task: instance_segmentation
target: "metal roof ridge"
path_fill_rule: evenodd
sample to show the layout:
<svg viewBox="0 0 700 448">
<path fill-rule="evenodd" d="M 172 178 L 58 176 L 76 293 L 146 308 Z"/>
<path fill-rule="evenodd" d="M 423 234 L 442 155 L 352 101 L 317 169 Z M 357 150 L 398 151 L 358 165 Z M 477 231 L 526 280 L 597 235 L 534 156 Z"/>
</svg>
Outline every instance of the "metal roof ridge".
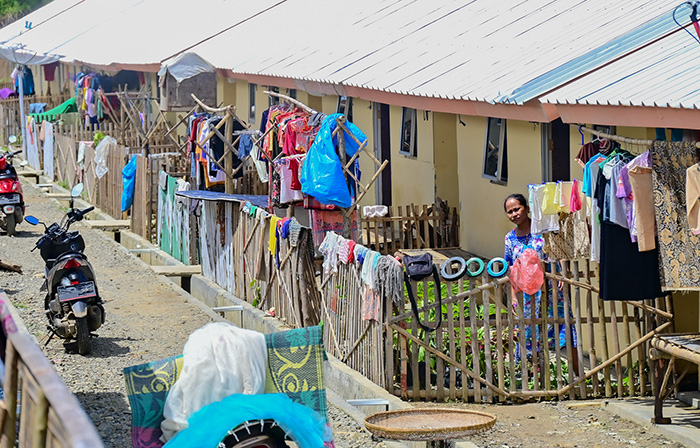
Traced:
<svg viewBox="0 0 700 448">
<path fill-rule="evenodd" d="M 668 12 L 657 17 L 648 22 L 637 27 L 632 30 L 593 49 L 527 82 L 513 90 L 510 95 L 504 95 L 501 99 L 508 99 L 517 103 L 523 103 L 557 89 L 579 77 L 584 76 L 592 71 L 602 67 L 618 58 L 624 57 L 633 51 L 638 50 L 660 38 L 667 37 L 663 35 L 681 30 L 672 31 L 676 25 L 673 19 L 673 12 Z"/>
</svg>

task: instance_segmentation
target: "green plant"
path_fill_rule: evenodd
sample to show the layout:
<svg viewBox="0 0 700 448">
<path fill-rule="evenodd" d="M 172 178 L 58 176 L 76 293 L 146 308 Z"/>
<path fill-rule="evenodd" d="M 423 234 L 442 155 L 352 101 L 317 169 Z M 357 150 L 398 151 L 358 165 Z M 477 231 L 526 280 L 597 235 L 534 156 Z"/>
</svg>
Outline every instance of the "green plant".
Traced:
<svg viewBox="0 0 700 448">
<path fill-rule="evenodd" d="M 103 133 L 99 131 L 95 133 L 93 141 L 94 143 L 94 147 L 97 147 L 98 145 L 106 135 Z"/>
</svg>

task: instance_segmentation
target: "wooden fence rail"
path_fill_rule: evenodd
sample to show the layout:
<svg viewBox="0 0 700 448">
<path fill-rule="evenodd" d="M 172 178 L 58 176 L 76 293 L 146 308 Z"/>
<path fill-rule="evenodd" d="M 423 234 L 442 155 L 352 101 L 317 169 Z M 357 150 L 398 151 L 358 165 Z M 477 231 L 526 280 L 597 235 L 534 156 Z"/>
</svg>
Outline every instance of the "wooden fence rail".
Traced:
<svg viewBox="0 0 700 448">
<path fill-rule="evenodd" d="M 65 448 L 100 448 L 104 446 L 94 426 L 72 393 L 68 390 L 39 347 L 28 333 L 17 313 L 4 292 L 0 292 L 0 315 L 2 319 L 2 327 L 6 337 L 4 395 L 0 407 L 0 447 L 5 448 L 17 447 L 22 448 L 48 447 Z"/>
<path fill-rule="evenodd" d="M 437 205 L 419 205 L 391 206 L 386 216 L 368 216 L 362 210 L 361 219 L 361 232 L 363 244 L 385 255 L 392 254 L 401 249 L 452 248 L 459 247 L 458 232 L 459 217 L 455 208 L 451 209 L 441 200 Z"/>
</svg>

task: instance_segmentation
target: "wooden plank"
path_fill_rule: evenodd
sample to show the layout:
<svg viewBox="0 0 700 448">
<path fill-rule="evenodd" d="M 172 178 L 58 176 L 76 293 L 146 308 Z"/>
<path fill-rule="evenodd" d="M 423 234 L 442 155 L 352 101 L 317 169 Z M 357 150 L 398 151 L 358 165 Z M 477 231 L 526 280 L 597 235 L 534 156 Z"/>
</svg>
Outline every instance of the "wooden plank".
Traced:
<svg viewBox="0 0 700 448">
<path fill-rule="evenodd" d="M 513 291 L 510 285 L 505 285 L 506 299 L 506 304 L 508 328 L 508 354 L 510 385 L 510 392 L 517 390 L 516 381 L 515 351 L 516 349 L 514 316 L 514 298 L 517 304 L 517 299 L 513 295 Z"/>
<path fill-rule="evenodd" d="M 436 357 L 436 387 L 437 385 L 436 397 L 437 401 L 441 402 L 445 401 L 445 387 L 444 389 L 445 367 L 444 361 L 441 357 Z M 436 347 L 440 350 L 444 350 L 444 340 L 445 322 L 443 322 L 440 327 L 435 332 L 435 341 Z M 436 283 L 434 286 L 436 301 L 441 297 L 441 292 Z M 437 313 L 442 313 L 442 309 L 438 308 L 436 311 L 436 322 L 438 318 Z M 454 352 L 450 352 L 450 356 L 454 356 Z M 451 306 L 447 306 L 448 313 Z"/>
<path fill-rule="evenodd" d="M 477 315 L 476 304 L 477 300 L 477 296 L 473 296 L 469 298 L 469 311 L 471 348 L 472 358 L 472 370 L 476 375 L 481 376 L 479 356 L 480 356 L 480 350 L 478 342 Z M 475 381 L 473 384 L 474 392 L 474 399 L 476 403 L 482 402 L 481 385 Z"/>
<path fill-rule="evenodd" d="M 459 329 L 458 329 L 460 337 L 460 360 L 462 364 L 467 365 L 467 359 L 466 348 L 467 344 L 465 339 L 466 337 L 466 330 L 465 309 L 466 305 L 464 299 L 456 301 L 456 302 L 459 307 Z M 468 400 L 468 394 L 469 390 L 468 383 L 465 372 L 461 372 L 462 382 L 462 400 L 466 403 Z M 458 281 L 458 291 L 462 292 L 464 288 L 464 280 L 463 278 Z"/>
<path fill-rule="evenodd" d="M 459 359 L 457 355 L 455 336 L 455 325 L 454 318 L 455 304 L 447 304 L 447 317 L 449 352 L 451 357 L 455 359 Z M 456 398 L 456 380 L 457 376 L 456 367 L 453 365 L 449 365 L 449 386 L 448 397 L 450 401 L 454 401 Z M 447 282 L 447 296 L 452 296 L 454 282 Z"/>
<path fill-rule="evenodd" d="M 413 390 L 414 396 L 419 396 L 420 392 L 420 386 L 419 359 L 419 347 L 414 339 L 411 343 L 412 355 L 411 359 L 412 369 L 412 374 Z M 411 333 L 417 340 L 418 336 L 418 326 L 417 321 L 420 317 L 415 315 L 411 319 Z M 415 282 L 410 282 L 410 286 L 413 290 L 414 297 L 417 297 L 417 290 Z"/>
<path fill-rule="evenodd" d="M 485 372 L 484 373 L 486 380 L 493 383 L 494 381 L 491 348 L 491 336 L 490 313 L 490 291 L 485 289 L 482 293 L 483 319 L 484 341 Z M 493 399 L 493 394 L 490 389 L 486 389 L 484 394 L 487 401 L 492 403 Z M 488 278 L 485 273 L 482 277 L 482 284 L 488 284 Z"/>
<path fill-rule="evenodd" d="M 431 354 L 425 349 L 424 365 L 425 369 L 425 379 L 426 401 L 433 399 L 435 396 L 435 392 L 432 387 L 431 362 Z M 429 304 L 429 288 L 427 279 L 423 279 L 422 283 L 423 287 L 423 306 Z M 434 333 L 423 330 L 424 336 L 424 341 L 427 347 L 431 347 L 431 335 Z M 424 313 L 423 321 L 426 326 L 430 326 L 429 312 L 427 309 Z M 436 303 L 438 295 L 434 295 L 435 301 Z M 436 309 L 436 315 L 441 311 Z"/>
<path fill-rule="evenodd" d="M 518 340 L 520 348 L 521 381 L 521 386 L 520 390 L 524 391 L 528 390 L 529 376 L 527 365 L 526 331 L 524 315 L 524 301 L 523 294 L 516 294 L 517 300 L 518 333 Z"/>
<path fill-rule="evenodd" d="M 495 287 L 495 297 L 494 297 L 496 317 L 495 319 L 496 323 L 496 340 L 497 364 L 498 386 L 502 389 L 506 390 L 505 383 L 505 365 L 504 367 L 505 360 L 503 342 L 502 309 L 503 311 L 502 294 L 502 288 L 500 284 Z M 499 396 L 498 398 L 500 402 L 505 401 L 505 397 Z"/>
<path fill-rule="evenodd" d="M 593 317 L 592 292 L 587 289 L 586 292 L 586 300 L 587 322 L 588 331 L 589 353 L 589 360 L 590 368 L 594 369 L 598 364 L 597 360 L 595 332 Z M 600 396 L 599 384 L 597 375 L 592 377 L 593 391 L 594 396 Z M 585 260 L 584 271 L 584 277 L 587 282 L 590 282 L 590 265 L 588 260 Z"/>
<path fill-rule="evenodd" d="M 575 321 L 577 340 L 577 357 L 579 370 L 576 373 L 577 377 L 583 376 L 584 369 L 583 348 L 583 340 L 582 323 L 581 321 L 582 315 L 580 287 L 575 286 L 575 314 Z M 579 281 L 579 265 L 578 261 L 573 261 L 573 275 L 575 281 Z M 579 391 L 579 396 L 584 399 L 588 397 L 587 388 L 585 382 L 583 382 Z"/>
<path fill-rule="evenodd" d="M 182 266 L 151 266 L 151 268 L 155 273 L 159 275 L 172 276 L 183 276 L 185 277 L 203 273 L 201 265 L 184 265 Z"/>
<path fill-rule="evenodd" d="M 630 397 L 635 397 L 635 388 L 634 373 L 632 357 L 631 351 L 626 357 L 626 364 L 628 379 L 628 393 Z M 623 334 L 625 346 L 629 346 L 631 343 L 631 337 L 629 315 L 627 305 L 623 303 L 622 305 L 622 310 L 624 330 Z"/>
<path fill-rule="evenodd" d="M 604 372 L 605 390 L 605 397 L 612 397 L 612 388 L 610 374 L 610 368 L 607 362 L 610 358 L 609 353 L 607 333 L 606 317 L 603 300 L 598 297 L 599 325 L 599 329 L 602 340 L 602 355 L 601 359 L 606 366 L 603 371 Z"/>
<path fill-rule="evenodd" d="M 131 227 L 131 220 L 83 220 L 91 229 L 104 230 L 122 229 Z"/>
<path fill-rule="evenodd" d="M 575 382 L 576 377 L 576 372 L 574 368 L 576 361 L 574 358 L 573 344 L 571 316 L 570 285 L 564 283 L 563 288 L 564 310 L 565 334 L 569 383 Z M 562 267 L 562 275 L 569 271 L 568 266 L 565 260 Z M 570 392 L 569 397 L 572 400 L 576 398 L 575 390 L 573 388 Z M 554 287 L 558 289 L 558 285 L 553 285 Z"/>
<path fill-rule="evenodd" d="M 647 383 L 646 370 L 645 368 L 647 363 L 645 354 L 644 347 L 640 345 L 637 350 L 638 364 L 638 375 L 640 383 L 640 396 L 647 396 Z M 634 334 L 636 340 L 640 339 L 642 336 L 640 320 L 640 310 L 637 308 L 633 308 Z"/>
<path fill-rule="evenodd" d="M 608 302 L 610 305 L 611 325 L 613 342 L 613 349 L 615 354 L 619 354 L 620 350 L 619 335 L 616 312 L 616 302 Z M 617 359 L 615 363 L 617 382 L 617 392 L 618 398 L 622 398 L 624 395 L 624 390 L 622 382 L 623 376 L 621 359 Z"/>
</svg>

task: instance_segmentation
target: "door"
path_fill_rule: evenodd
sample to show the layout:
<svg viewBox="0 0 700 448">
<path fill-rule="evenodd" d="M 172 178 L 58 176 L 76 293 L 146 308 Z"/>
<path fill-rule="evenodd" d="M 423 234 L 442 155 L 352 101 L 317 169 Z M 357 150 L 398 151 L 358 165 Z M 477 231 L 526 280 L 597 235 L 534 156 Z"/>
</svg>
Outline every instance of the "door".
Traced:
<svg viewBox="0 0 700 448">
<path fill-rule="evenodd" d="M 390 138 L 390 122 L 389 117 L 390 113 L 390 109 L 389 105 L 378 103 L 373 103 L 373 116 L 374 148 L 375 156 L 382 162 L 391 159 Z M 391 163 L 389 163 L 382 172 L 375 182 L 375 191 L 376 203 L 388 206 L 392 206 L 391 181 Z"/>
</svg>

